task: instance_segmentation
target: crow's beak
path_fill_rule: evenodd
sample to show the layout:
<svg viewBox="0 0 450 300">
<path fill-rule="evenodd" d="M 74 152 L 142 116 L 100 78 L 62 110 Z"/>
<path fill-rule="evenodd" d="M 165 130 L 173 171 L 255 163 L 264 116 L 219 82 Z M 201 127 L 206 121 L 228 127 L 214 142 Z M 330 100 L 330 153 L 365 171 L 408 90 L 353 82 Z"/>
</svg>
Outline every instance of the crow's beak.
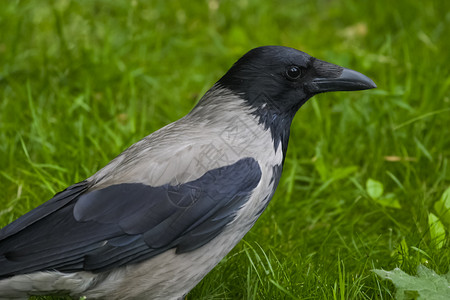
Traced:
<svg viewBox="0 0 450 300">
<path fill-rule="evenodd" d="M 368 77 L 356 71 L 349 69 L 340 67 L 334 72 L 330 72 L 326 74 L 321 74 L 318 72 L 319 76 L 313 79 L 307 84 L 307 88 L 310 93 L 316 94 L 325 92 L 338 91 L 350 91 L 370 89 L 377 87 L 375 83 Z M 332 66 L 339 67 L 335 65 L 334 65 Z"/>
</svg>

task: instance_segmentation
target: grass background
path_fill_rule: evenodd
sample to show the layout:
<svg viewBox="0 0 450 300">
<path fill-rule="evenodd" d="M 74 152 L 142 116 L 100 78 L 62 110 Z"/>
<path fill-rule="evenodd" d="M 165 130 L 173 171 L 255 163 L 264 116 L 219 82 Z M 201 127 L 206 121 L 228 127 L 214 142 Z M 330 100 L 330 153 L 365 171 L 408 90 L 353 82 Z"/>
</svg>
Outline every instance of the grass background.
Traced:
<svg viewBox="0 0 450 300">
<path fill-rule="evenodd" d="M 449 271 L 450 259 L 448 234 L 443 247 L 436 246 L 429 234 L 428 213 L 434 212 L 433 205 L 449 185 L 450 127 L 450 2 L 444 0 L 423 2 L 404 0 L 359 1 L 355 0 L 287 1 L 143 1 L 62 0 L 58 1 L 3 1 L 0 13 L 0 227 L 7 224 L 69 185 L 90 176 L 132 143 L 189 112 L 201 95 L 246 51 L 256 46 L 274 44 L 294 47 L 319 58 L 357 70 L 371 77 L 379 87 L 371 91 L 319 95 L 308 102 L 298 113 L 292 127 L 290 143 L 283 176 L 272 203 L 242 242 L 188 295 L 188 299 L 389 299 L 395 294 L 393 285 L 378 278 L 370 269 L 399 267 L 413 275 L 419 262 L 441 274 Z M 383 205 L 369 197 L 364 184 L 370 178 L 378 180 L 399 203 L 400 209 Z"/>
</svg>

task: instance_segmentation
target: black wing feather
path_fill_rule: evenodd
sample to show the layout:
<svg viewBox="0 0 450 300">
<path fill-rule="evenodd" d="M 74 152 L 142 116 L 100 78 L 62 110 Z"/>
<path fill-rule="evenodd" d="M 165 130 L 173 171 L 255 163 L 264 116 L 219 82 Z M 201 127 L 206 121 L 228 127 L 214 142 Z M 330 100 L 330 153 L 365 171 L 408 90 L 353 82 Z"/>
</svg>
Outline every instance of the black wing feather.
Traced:
<svg viewBox="0 0 450 300">
<path fill-rule="evenodd" d="M 44 218 L 48 215 L 57 210 L 61 208 L 75 199 L 89 188 L 89 184 L 87 181 L 83 181 L 69 187 L 63 191 L 56 194 L 53 198 L 22 216 L 17 220 L 9 224 L 0 230 L 0 242 L 8 237 L 9 237 L 40 220 Z"/>
<path fill-rule="evenodd" d="M 66 272 L 86 270 L 96 272 L 108 270 L 125 264 L 138 262 L 152 257 L 171 248 L 177 248 L 177 253 L 192 251 L 207 243 L 219 234 L 228 223 L 234 219 L 236 213 L 245 203 L 261 179 L 261 171 L 257 162 L 251 158 L 245 158 L 231 165 L 208 171 L 201 177 L 193 181 L 175 186 L 165 185 L 154 187 L 138 183 L 127 183 L 114 185 L 98 190 L 89 191 L 89 183 L 85 181 L 72 186 L 37 208 L 0 230 L 0 278 L 46 270 L 55 270 Z"/>
</svg>

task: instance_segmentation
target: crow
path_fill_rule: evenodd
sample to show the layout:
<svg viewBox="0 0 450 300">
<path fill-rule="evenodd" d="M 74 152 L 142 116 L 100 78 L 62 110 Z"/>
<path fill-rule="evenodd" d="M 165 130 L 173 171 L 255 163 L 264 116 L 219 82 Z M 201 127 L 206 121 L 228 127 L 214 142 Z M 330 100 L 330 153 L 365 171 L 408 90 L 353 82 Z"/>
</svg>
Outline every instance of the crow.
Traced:
<svg viewBox="0 0 450 300">
<path fill-rule="evenodd" d="M 238 60 L 206 93 L 186 116 L 156 131 L 134 144 L 89 178 L 73 185 L 0 230 L 0 299 L 25 299 L 30 295 L 64 294 L 91 299 L 182 299 L 247 233 L 267 206 L 273 195 L 280 179 L 287 150 L 291 123 L 295 114 L 304 103 L 313 96 L 322 92 L 363 90 L 377 87 L 373 81 L 361 73 L 317 59 L 296 49 L 279 46 L 263 46 L 251 50 Z"/>
</svg>

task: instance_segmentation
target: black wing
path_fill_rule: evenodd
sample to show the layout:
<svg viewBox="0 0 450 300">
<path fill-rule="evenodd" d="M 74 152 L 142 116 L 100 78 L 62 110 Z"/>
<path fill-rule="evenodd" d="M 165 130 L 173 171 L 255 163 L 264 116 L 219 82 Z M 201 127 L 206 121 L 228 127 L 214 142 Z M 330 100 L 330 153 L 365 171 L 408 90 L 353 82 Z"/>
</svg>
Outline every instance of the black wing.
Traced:
<svg viewBox="0 0 450 300">
<path fill-rule="evenodd" d="M 67 189 L 37 208 L 0 230 L 0 278 L 46 270 L 54 270 L 68 272 L 85 270 L 96 272 L 103 271 L 126 264 L 138 262 L 152 257 L 171 248 L 176 248 L 178 253 L 190 251 L 199 248 L 217 236 L 228 223 L 234 219 L 236 213 L 246 202 L 261 178 L 261 171 L 257 162 L 251 158 L 245 158 L 231 165 L 211 170 L 196 180 L 175 186 L 165 185 L 154 187 L 138 183 L 127 183 L 110 186 L 99 190 L 87 191 L 89 187 L 87 182 L 82 182 Z"/>
</svg>

